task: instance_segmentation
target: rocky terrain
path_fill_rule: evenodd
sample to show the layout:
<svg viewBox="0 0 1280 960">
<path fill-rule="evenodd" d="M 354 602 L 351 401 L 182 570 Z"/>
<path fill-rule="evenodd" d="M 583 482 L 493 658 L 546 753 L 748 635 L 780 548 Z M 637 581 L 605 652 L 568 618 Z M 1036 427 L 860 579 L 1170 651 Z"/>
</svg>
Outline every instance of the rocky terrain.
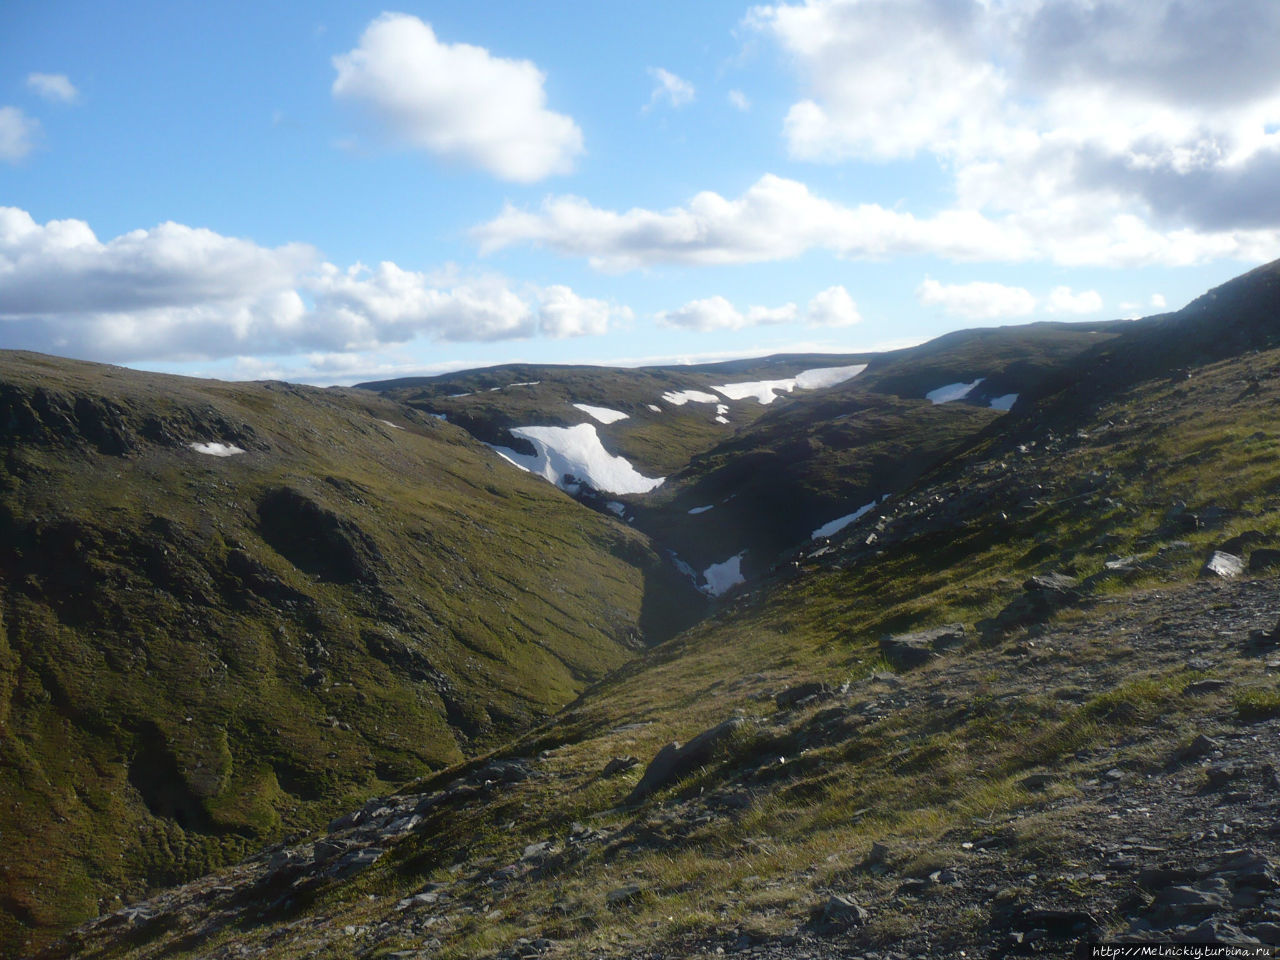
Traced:
<svg viewBox="0 0 1280 960">
<path fill-rule="evenodd" d="M 733 496 L 733 451 L 772 451 L 796 433 L 812 455 L 744 472 L 742 481 L 773 488 L 803 520 L 839 509 L 843 521 L 820 536 L 743 533 L 733 549 L 760 551 L 758 560 L 708 602 L 675 603 L 699 619 L 562 687 L 562 706 L 456 742 L 458 755 L 355 794 L 185 884 L 157 882 L 50 944 L 43 957 L 665 958 L 724 955 L 782 958 L 1064 955 L 1084 940 L 1280 944 L 1280 848 L 1276 738 L 1280 730 L 1280 437 L 1273 414 L 1280 397 L 1280 265 L 1270 265 L 1205 296 L 1181 312 L 1126 325 L 1017 327 L 919 348 L 920 380 L 906 381 L 910 357 L 861 358 L 866 371 L 811 393 L 794 387 L 732 426 L 655 493 L 608 498 L 572 482 L 574 499 L 500 461 L 420 404 L 362 394 L 380 410 L 405 409 L 476 457 L 487 478 L 516 478 L 526 510 L 543 491 L 563 523 L 637 568 L 631 609 L 641 637 L 646 605 L 694 584 L 671 559 L 666 530 L 711 479 Z M 257 507 L 256 535 L 296 567 L 357 594 L 394 540 L 362 513 L 361 539 L 337 512 L 315 514 L 270 482 L 254 504 L 303 513 L 274 532 Z M 640 414 L 651 382 L 627 400 L 575 392 L 604 385 L 575 371 L 549 394 L 552 407 L 499 408 L 487 422 L 509 431 L 517 416 L 568 417 L 574 403 Z M 830 471 L 878 477 L 897 434 L 933 445 L 884 489 L 852 484 L 835 496 L 820 479 Z M 735 381 L 712 369 L 680 389 L 713 389 Z M 271 560 L 276 577 L 299 592 L 311 584 Z M 772 369 L 795 379 L 809 369 L 806 358 Z M 504 611 L 522 610 L 521 591 L 506 591 Z M 711 401 L 696 416 L 719 428 Z"/>
</svg>

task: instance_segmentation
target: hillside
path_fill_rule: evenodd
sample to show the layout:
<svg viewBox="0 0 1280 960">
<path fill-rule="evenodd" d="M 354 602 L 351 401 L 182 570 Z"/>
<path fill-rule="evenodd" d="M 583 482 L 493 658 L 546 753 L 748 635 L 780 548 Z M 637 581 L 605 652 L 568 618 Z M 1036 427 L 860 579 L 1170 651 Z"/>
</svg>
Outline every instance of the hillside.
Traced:
<svg viewBox="0 0 1280 960">
<path fill-rule="evenodd" d="M 53 956 L 212 956 L 669 957 L 738 953 L 761 957 L 1059 954 L 1084 937 L 1276 943 L 1280 938 L 1275 742 L 1280 723 L 1274 571 L 1280 567 L 1280 491 L 1275 474 L 1280 365 L 1273 267 L 1232 294 L 1251 306 L 1246 353 L 1195 356 L 1167 349 L 1164 363 L 1127 354 L 1178 330 L 1203 343 L 1239 318 L 1194 306 L 1105 341 L 1009 416 L 991 418 L 955 452 L 790 566 L 739 592 L 701 623 L 610 674 L 552 720 L 485 757 L 413 782 L 310 836 L 85 927 Z"/>
<path fill-rule="evenodd" d="M 0 944 L 33 942 L 156 887 L 196 877 L 284 836 L 314 829 L 343 806 L 484 750 L 549 715 L 643 646 L 670 633 L 682 591 L 641 536 L 614 520 L 583 510 L 551 486 L 508 468 L 463 431 L 367 392 L 188 380 L 26 354 L 0 353 L 0 819 Z"/>
</svg>

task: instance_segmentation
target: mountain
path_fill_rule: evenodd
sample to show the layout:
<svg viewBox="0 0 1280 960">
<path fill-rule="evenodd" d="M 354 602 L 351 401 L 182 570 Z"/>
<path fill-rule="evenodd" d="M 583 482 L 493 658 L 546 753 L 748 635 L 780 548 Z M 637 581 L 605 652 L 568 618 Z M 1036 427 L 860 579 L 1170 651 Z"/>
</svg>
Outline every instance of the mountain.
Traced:
<svg viewBox="0 0 1280 960">
<path fill-rule="evenodd" d="M 1038 325 L 958 334 L 908 352 L 839 359 L 775 358 L 735 369 L 617 372 L 618 393 L 607 392 L 611 372 L 548 368 L 473 372 L 379 391 L 298 391 L 307 403 L 333 403 L 336 418 L 398 421 L 493 466 L 492 481 L 544 496 L 523 523 L 607 532 L 644 558 L 738 550 L 760 557 L 704 606 L 669 586 L 653 592 L 700 619 L 584 680 L 573 702 L 510 733 L 457 741 L 458 759 L 355 801 L 320 830 L 304 828 L 228 867 L 93 919 L 50 948 L 47 957 L 673 957 L 739 953 L 760 957 L 1061 955 L 1082 939 L 1275 943 L 1280 937 L 1280 851 L 1274 745 L 1280 732 L 1279 492 L 1274 411 L 1280 389 L 1280 263 L 1244 276 L 1171 315 L 1106 325 Z M 629 430 L 687 445 L 663 484 L 645 493 L 615 493 L 554 468 L 546 480 L 515 470 L 454 424 L 488 402 L 483 438 L 525 465 L 604 465 L 587 441 L 526 427 L 582 428 L 615 458 L 623 432 L 574 404 L 629 414 Z M 734 497 L 749 501 L 744 528 L 703 529 Z M 368 514 L 353 514 L 385 557 L 390 539 Z M 250 447 L 236 414 L 216 439 Z M 271 392 L 271 386 L 190 385 L 185 390 Z M 627 462 L 645 478 L 659 475 L 637 446 Z M 683 391 L 715 392 L 706 403 L 663 399 Z M 652 560 L 634 576 L 672 575 Z M 637 578 L 635 617 L 643 619 L 645 587 Z M 61 475 L 62 462 L 22 490 Z M 840 367 L 842 379 L 806 372 Z"/>
<path fill-rule="evenodd" d="M 319 390 L 275 383 L 237 385 L 154 375 L 27 354 L 0 354 L 0 806 L 0 941 L 11 942 L 97 915 L 102 907 L 205 873 L 283 835 L 316 828 L 344 805 L 482 751 L 555 711 L 642 646 L 666 636 L 687 588 L 671 576 L 644 538 L 613 519 L 583 510 L 551 487 L 503 464 L 460 429 L 363 391 Z"/>
</svg>

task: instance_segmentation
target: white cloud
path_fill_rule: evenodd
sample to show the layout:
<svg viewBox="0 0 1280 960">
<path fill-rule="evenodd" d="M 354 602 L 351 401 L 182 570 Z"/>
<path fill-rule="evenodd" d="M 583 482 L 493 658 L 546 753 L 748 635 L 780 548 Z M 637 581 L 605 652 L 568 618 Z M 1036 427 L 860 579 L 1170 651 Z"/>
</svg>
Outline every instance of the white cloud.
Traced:
<svg viewBox="0 0 1280 960">
<path fill-rule="evenodd" d="M 37 120 L 27 117 L 20 108 L 9 106 L 0 107 L 0 160 L 15 162 L 26 156 L 34 148 L 34 139 L 41 128 Z"/>
<path fill-rule="evenodd" d="M 1041 259 L 1068 265 L 1182 265 L 1225 257 L 1263 262 L 1280 251 L 1280 231 L 1271 229 L 1200 232 L 1186 229 L 1162 232 L 1130 214 L 1092 211 L 1081 206 L 991 216 L 975 209 L 954 208 L 923 218 L 875 204 L 845 206 L 817 196 L 800 182 L 767 173 L 734 200 L 707 190 L 692 197 L 686 205 L 661 211 L 638 208 L 620 212 L 598 208 L 576 196 L 549 196 L 535 212 L 507 204 L 498 216 L 471 231 L 486 253 L 524 242 L 547 247 L 565 255 L 586 257 L 598 270 L 623 271 L 657 263 L 736 264 L 791 259 L 813 250 L 826 250 L 847 258 L 877 259 L 896 255 L 927 254 L 953 260 L 1014 262 Z"/>
<path fill-rule="evenodd" d="M 1047 300 L 1047 310 L 1051 313 L 1087 314 L 1099 312 L 1103 306 L 1102 298 L 1097 291 L 1091 290 L 1076 292 L 1065 286 L 1058 286 L 1051 291 Z"/>
<path fill-rule="evenodd" d="M 739 311 L 729 300 L 719 295 L 692 301 L 677 309 L 659 312 L 655 319 L 662 325 L 706 332 L 721 330 L 737 330 L 749 327 L 801 322 L 811 326 L 845 326 L 860 322 L 861 318 L 855 303 L 845 288 L 838 285 L 822 291 L 812 298 L 803 314 L 793 302 L 776 307 L 752 306 L 744 312 Z"/>
<path fill-rule="evenodd" d="M 1163 310 L 1167 308 L 1167 302 L 1165 297 L 1159 293 L 1153 293 L 1150 298 L 1150 306 L 1156 309 Z"/>
<path fill-rule="evenodd" d="M 856 305 L 848 291 L 842 285 L 835 285 L 817 294 L 809 303 L 805 319 L 810 325 L 821 326 L 847 326 L 861 322 L 861 316 Z"/>
<path fill-rule="evenodd" d="M 1023 288 L 988 282 L 972 282 L 960 284 L 943 284 L 928 277 L 916 291 L 917 299 L 923 304 L 940 306 L 947 314 L 973 320 L 986 320 L 1019 317 L 1031 314 L 1037 308 L 1037 300 L 1029 291 Z"/>
<path fill-rule="evenodd" d="M 541 328 L 546 336 L 561 337 L 602 332 L 611 318 L 629 318 L 629 310 L 575 295 L 568 287 L 555 286 L 521 296 L 500 276 L 463 277 L 454 269 L 431 276 L 384 262 L 371 269 L 358 264 L 345 270 L 321 261 L 315 250 L 301 243 L 266 249 L 251 241 L 174 223 L 130 232 L 102 243 L 84 221 L 64 220 L 39 224 L 24 210 L 0 207 L 0 341 L 11 347 L 115 361 L 208 359 L 255 353 L 279 353 L 303 350 L 336 353 L 373 349 L 421 337 L 446 342 L 478 342 L 531 337 Z M 542 300 L 537 314 L 529 298 Z"/>
<path fill-rule="evenodd" d="M 748 112 L 751 108 L 751 101 L 741 90 L 734 89 L 729 91 L 727 98 L 731 105 L 736 109 L 742 112 Z"/>
<path fill-rule="evenodd" d="M 543 289 L 540 294 L 539 329 L 543 335 L 558 338 L 605 334 L 608 330 L 611 320 L 627 321 L 633 317 L 629 308 L 618 308 L 603 300 L 578 296 L 568 286 L 552 285 Z"/>
<path fill-rule="evenodd" d="M 781 129 L 792 157 L 809 161 L 888 160 L 929 152 L 954 173 L 958 207 L 988 215 L 1003 213 L 1042 238 L 1055 226 L 1066 232 L 1055 259 L 1063 263 L 1085 262 L 1088 238 L 1117 234 L 1128 261 L 1183 263 L 1220 255 L 1269 260 L 1279 250 L 1273 236 L 1258 250 L 1256 231 L 1280 228 L 1280 196 L 1272 187 L 1280 173 L 1280 63 L 1269 42 L 1280 32 L 1280 6 L 1269 0 L 1238 0 L 1226 15 L 1220 5 L 1166 0 L 1043 0 L 1024 4 L 975 0 L 810 0 L 753 7 L 746 19 L 747 26 L 777 41 L 804 85 Z"/>
<path fill-rule="evenodd" d="M 78 99 L 79 92 L 65 74 L 29 73 L 26 79 L 26 85 L 43 98 L 52 102 L 73 103 Z"/>
<path fill-rule="evenodd" d="M 430 25 L 408 14 L 384 13 L 369 24 L 358 47 L 332 59 L 338 74 L 331 89 L 335 98 L 363 107 L 392 139 L 448 160 L 477 166 L 502 179 L 526 183 L 571 171 L 575 157 L 583 152 L 582 132 L 572 118 L 546 109 L 545 75 L 531 61 L 497 58 L 484 48 L 463 43 L 449 44 L 438 40 Z"/>
<path fill-rule="evenodd" d="M 648 73 L 656 82 L 650 98 L 644 109 L 650 109 L 662 101 L 666 101 L 672 108 L 679 108 L 693 101 L 695 97 L 695 90 L 692 84 L 667 70 L 659 67 L 650 67 Z"/>
</svg>

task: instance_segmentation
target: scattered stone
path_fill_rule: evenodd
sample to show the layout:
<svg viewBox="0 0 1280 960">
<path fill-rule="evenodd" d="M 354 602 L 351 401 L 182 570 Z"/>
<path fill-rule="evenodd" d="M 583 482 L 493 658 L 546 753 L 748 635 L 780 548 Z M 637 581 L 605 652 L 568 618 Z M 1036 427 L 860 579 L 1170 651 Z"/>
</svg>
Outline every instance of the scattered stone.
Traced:
<svg viewBox="0 0 1280 960">
<path fill-rule="evenodd" d="M 1239 556 L 1221 551 L 1214 551 L 1201 569 L 1199 574 L 1201 578 L 1217 577 L 1223 579 L 1232 579 L 1241 575 L 1245 569 L 1244 560 Z"/>
<path fill-rule="evenodd" d="M 790 709 L 803 703 L 831 697 L 835 693 L 827 683 L 813 681 L 793 686 L 776 694 L 775 699 L 776 706 L 780 710 Z"/>
<path fill-rule="evenodd" d="M 815 925 L 827 931 L 845 929 L 865 924 L 869 918 L 868 911 L 847 896 L 832 895 L 827 901 L 815 910 Z"/>
<path fill-rule="evenodd" d="M 938 656 L 940 652 L 961 645 L 965 639 L 965 627 L 961 624 L 950 624 L 939 628 L 899 635 L 886 635 L 880 642 L 881 652 L 889 663 L 899 669 L 907 669 L 921 665 Z"/>
<path fill-rule="evenodd" d="M 606 903 L 610 906 L 615 906 L 630 902 L 639 898 L 643 892 L 643 888 L 639 885 L 635 884 L 629 884 L 622 887 L 616 888 L 610 891 L 606 895 Z"/>
<path fill-rule="evenodd" d="M 1191 695 L 1200 695 L 1210 693 L 1224 688 L 1230 685 L 1230 681 L 1219 678 L 1209 678 L 1188 684 L 1184 692 Z"/>
<path fill-rule="evenodd" d="M 366 869 L 383 856 L 384 851 L 377 847 L 367 847 L 351 851 L 340 857 L 326 872 L 328 876 L 340 879 L 346 879 Z"/>
<path fill-rule="evenodd" d="M 1219 741 L 1201 733 L 1191 743 L 1177 751 L 1176 758 L 1183 762 L 1200 758 L 1221 749 L 1222 745 Z"/>
<path fill-rule="evenodd" d="M 1252 551 L 1250 555 L 1248 569 L 1250 573 L 1262 572 L 1280 565 L 1280 549 L 1270 548 L 1259 548 Z"/>
<path fill-rule="evenodd" d="M 1026 789 L 1032 791 L 1041 791 L 1045 789 L 1054 782 L 1054 776 L 1043 773 L 1028 775 L 1020 781 L 1020 785 Z"/>
</svg>

